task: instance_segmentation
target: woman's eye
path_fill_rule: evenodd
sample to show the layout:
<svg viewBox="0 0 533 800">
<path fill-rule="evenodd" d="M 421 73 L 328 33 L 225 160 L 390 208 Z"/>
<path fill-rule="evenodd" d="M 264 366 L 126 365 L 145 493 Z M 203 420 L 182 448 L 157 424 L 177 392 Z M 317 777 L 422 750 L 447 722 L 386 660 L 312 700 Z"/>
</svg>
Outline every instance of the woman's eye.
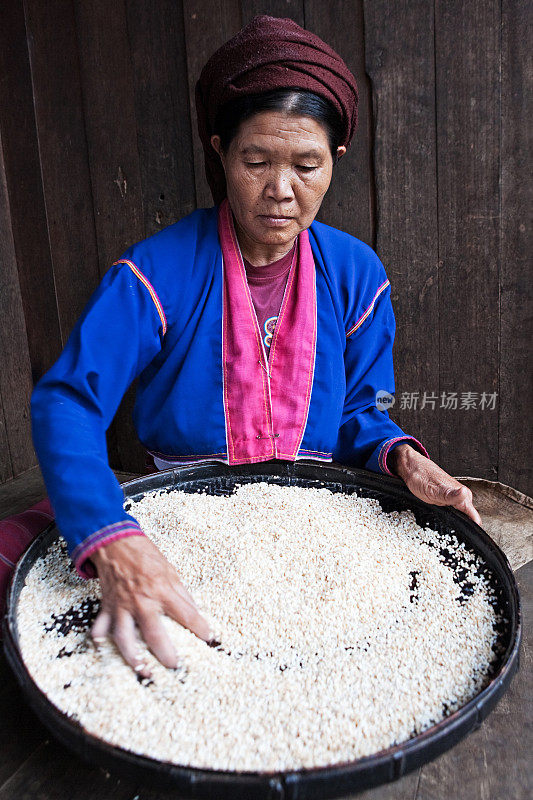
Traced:
<svg viewBox="0 0 533 800">
<path fill-rule="evenodd" d="M 264 166 L 266 162 L 245 162 L 247 166 L 252 167 L 260 166 Z"/>
<path fill-rule="evenodd" d="M 297 169 L 304 172 L 309 173 L 317 169 L 315 168 L 317 167 L 313 166 L 301 165 L 297 165 Z"/>
</svg>

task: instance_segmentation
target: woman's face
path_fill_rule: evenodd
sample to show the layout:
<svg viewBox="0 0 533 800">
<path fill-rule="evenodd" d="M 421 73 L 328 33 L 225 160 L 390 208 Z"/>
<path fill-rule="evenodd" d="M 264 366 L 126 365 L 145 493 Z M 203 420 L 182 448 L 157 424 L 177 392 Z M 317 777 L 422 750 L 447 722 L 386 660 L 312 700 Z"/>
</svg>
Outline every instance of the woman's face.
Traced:
<svg viewBox="0 0 533 800">
<path fill-rule="evenodd" d="M 287 252 L 298 234 L 309 227 L 316 215 L 331 181 L 333 163 L 326 130 L 313 117 L 288 115 L 277 111 L 266 111 L 257 114 L 242 123 L 226 153 L 221 150 L 219 136 L 215 135 L 210 141 L 220 156 L 225 170 L 228 199 L 237 224 L 237 231 L 244 254 L 250 253 L 259 256 Z M 345 151 L 346 147 L 338 147 L 339 158 Z"/>
</svg>

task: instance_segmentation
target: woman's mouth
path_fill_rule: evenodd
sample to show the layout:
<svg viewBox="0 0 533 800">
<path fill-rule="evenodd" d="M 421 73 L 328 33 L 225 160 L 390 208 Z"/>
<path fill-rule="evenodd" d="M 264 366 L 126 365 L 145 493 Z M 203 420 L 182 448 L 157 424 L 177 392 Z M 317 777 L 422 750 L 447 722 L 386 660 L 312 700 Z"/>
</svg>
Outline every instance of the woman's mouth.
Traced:
<svg viewBox="0 0 533 800">
<path fill-rule="evenodd" d="M 281 227 L 288 224 L 293 218 L 285 216 L 279 216 L 259 215 L 263 223 L 269 226 L 274 227 Z"/>
</svg>

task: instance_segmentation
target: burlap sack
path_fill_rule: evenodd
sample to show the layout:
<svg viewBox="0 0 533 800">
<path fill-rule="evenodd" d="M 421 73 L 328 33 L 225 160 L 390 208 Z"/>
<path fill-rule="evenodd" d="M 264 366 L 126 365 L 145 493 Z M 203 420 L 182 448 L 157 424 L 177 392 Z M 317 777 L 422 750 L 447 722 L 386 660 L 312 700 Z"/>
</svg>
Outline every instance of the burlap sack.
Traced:
<svg viewBox="0 0 533 800">
<path fill-rule="evenodd" d="M 505 553 L 514 571 L 533 559 L 533 499 L 513 488 L 501 483 L 474 477 L 455 476 L 457 480 L 470 488 L 473 494 L 474 504 L 482 519 L 482 527 Z"/>
</svg>

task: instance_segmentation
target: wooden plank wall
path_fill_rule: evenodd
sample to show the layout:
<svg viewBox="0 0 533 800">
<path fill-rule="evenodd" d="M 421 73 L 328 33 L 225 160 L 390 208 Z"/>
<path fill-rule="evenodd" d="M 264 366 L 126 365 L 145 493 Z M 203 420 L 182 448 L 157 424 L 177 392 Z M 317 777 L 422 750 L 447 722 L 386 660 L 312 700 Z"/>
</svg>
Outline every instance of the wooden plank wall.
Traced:
<svg viewBox="0 0 533 800">
<path fill-rule="evenodd" d="M 349 152 L 338 166 L 319 218 L 364 240 L 377 250 L 390 277 L 397 324 L 395 349 L 396 402 L 390 416 L 425 443 L 432 458 L 451 474 L 479 476 L 501 481 L 533 495 L 533 473 L 529 456 L 532 437 L 531 292 L 528 156 L 531 152 L 531 41 L 531 5 L 524 0 L 472 0 L 468 2 L 360 0 L 217 0 L 49 0 L 13 0 L 4 6 L 0 37 L 0 317 L 0 484 L 37 464 L 31 442 L 29 406 L 30 388 L 58 356 L 77 317 L 108 267 L 129 245 L 167 226 L 199 206 L 211 205 L 196 126 L 193 86 L 208 55 L 259 12 L 291 17 L 329 42 L 344 58 L 356 76 L 360 90 L 359 129 Z M 134 385 L 126 395 L 108 435 L 110 462 L 115 469 L 143 471 L 144 457 L 130 422 Z"/>
</svg>

